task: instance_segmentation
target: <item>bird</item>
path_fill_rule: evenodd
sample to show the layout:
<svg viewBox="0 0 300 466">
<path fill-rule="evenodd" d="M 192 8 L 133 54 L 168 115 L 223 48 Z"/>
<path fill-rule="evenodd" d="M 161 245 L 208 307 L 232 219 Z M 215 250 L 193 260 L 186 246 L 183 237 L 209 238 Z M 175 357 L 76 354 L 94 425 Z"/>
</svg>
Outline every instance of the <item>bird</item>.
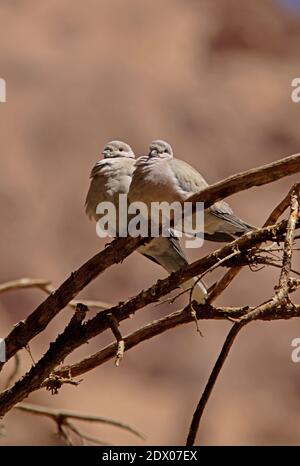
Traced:
<svg viewBox="0 0 300 466">
<path fill-rule="evenodd" d="M 148 155 L 138 158 L 135 163 L 135 168 L 130 187 L 129 194 L 129 201 L 134 202 L 137 200 L 144 202 L 149 206 L 154 202 L 166 202 L 171 203 L 177 201 L 185 201 L 192 195 L 199 192 L 209 186 L 207 182 L 199 172 L 190 165 L 184 161 L 174 157 L 173 150 L 170 144 L 163 140 L 155 140 L 150 143 Z M 219 201 L 214 204 L 204 211 L 204 233 L 204 239 L 209 241 L 218 242 L 230 242 L 247 232 L 254 230 L 256 228 L 242 220 L 235 215 L 229 205 L 223 201 Z"/>
<path fill-rule="evenodd" d="M 87 215 L 97 221 L 101 218 L 101 214 L 96 212 L 98 204 L 104 202 L 112 202 L 116 209 L 118 219 L 119 209 L 119 194 L 128 194 L 135 169 L 135 155 L 131 147 L 126 142 L 115 140 L 107 143 L 102 153 L 104 158 L 97 162 L 92 169 L 90 176 L 91 180 L 89 189 L 86 197 L 85 208 Z M 160 236 L 155 238 L 149 243 L 138 248 L 138 252 L 154 262 L 160 265 L 169 273 L 174 272 L 188 265 L 185 254 L 180 245 L 179 239 L 170 231 L 170 237 L 164 237 Z M 184 290 L 193 290 L 192 297 L 199 303 L 203 303 L 207 295 L 207 289 L 203 282 L 196 278 L 192 278 L 181 285 Z M 115 229 L 109 232 L 111 236 L 118 236 L 120 232 L 118 223 Z"/>
</svg>

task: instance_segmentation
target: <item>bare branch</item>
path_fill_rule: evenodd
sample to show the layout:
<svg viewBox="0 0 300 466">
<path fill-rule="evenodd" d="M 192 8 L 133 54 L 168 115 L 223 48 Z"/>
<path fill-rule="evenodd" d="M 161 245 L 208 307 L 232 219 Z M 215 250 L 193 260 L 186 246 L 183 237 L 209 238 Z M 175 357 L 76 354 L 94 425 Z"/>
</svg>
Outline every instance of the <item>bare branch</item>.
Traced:
<svg viewBox="0 0 300 466">
<path fill-rule="evenodd" d="M 295 193 L 299 192 L 300 187 L 300 183 L 295 183 L 291 188 L 283 200 L 277 205 L 268 218 L 263 226 L 268 226 L 276 223 L 282 214 L 289 208 L 292 194 Z"/>
<path fill-rule="evenodd" d="M 12 387 L 7 389 L 0 394 L 0 417 L 7 413 L 15 404 L 23 400 L 31 392 L 37 389 L 48 376 L 51 371 L 64 359 L 65 353 L 65 346 L 67 342 L 80 335 L 83 327 L 83 321 L 85 317 L 87 308 L 82 305 L 78 305 L 74 314 L 69 323 L 62 334 L 57 337 L 55 343 L 51 343 L 49 348 L 45 355 L 33 366 L 25 376 L 17 381 Z"/>
<path fill-rule="evenodd" d="M 40 289 L 45 292 L 49 295 L 55 292 L 55 289 L 50 281 L 48 281 L 41 279 L 22 278 L 13 281 L 7 282 L 0 284 L 0 293 L 24 289 L 29 289 L 33 288 Z M 111 304 L 97 300 L 88 300 L 83 299 L 79 300 L 72 300 L 67 304 L 74 309 L 80 303 L 85 305 L 90 308 L 94 308 L 105 309 L 111 307 Z"/>
<path fill-rule="evenodd" d="M 148 324 L 131 334 L 124 337 L 125 347 L 125 351 L 127 351 L 144 341 L 148 340 L 178 326 L 192 322 L 194 320 L 191 314 L 189 304 L 183 310 L 174 312 L 167 316 Z M 52 373 L 67 380 L 68 377 L 77 377 L 103 364 L 116 356 L 117 347 L 117 343 L 112 343 L 94 354 L 74 364 L 61 366 Z M 240 308 L 220 307 L 216 308 L 209 305 L 198 305 L 193 301 L 194 308 L 197 308 L 197 320 L 204 320 L 210 319 L 217 320 L 237 320 L 246 315 L 254 309 L 246 307 Z M 268 313 L 257 316 L 257 320 L 268 321 L 300 317 L 300 305 L 292 305 L 282 308 L 270 309 Z"/>
<path fill-rule="evenodd" d="M 229 269 L 221 279 L 210 292 L 206 302 L 210 303 L 214 302 L 225 290 L 238 274 L 242 270 L 242 266 L 239 266 Z M 299 191 L 300 183 L 295 183 L 289 191 L 285 197 L 276 207 L 272 212 L 264 223 L 263 227 L 267 227 L 276 223 L 285 210 L 289 207 L 292 193 Z"/>
<path fill-rule="evenodd" d="M 216 381 L 236 337 L 239 332 L 245 323 L 239 322 L 234 324 L 228 334 L 219 356 L 216 362 L 209 378 L 208 382 L 195 410 L 190 427 L 186 443 L 187 446 L 191 446 L 194 445 L 199 426 L 200 421 L 211 393 L 215 385 Z"/>
<path fill-rule="evenodd" d="M 110 322 L 110 326 L 115 337 L 117 342 L 117 350 L 115 364 L 118 367 L 120 363 L 124 356 L 125 346 L 124 340 L 119 329 L 119 324 L 117 320 L 113 315 L 114 314 L 110 314 L 108 315 Z"/>
<path fill-rule="evenodd" d="M 224 180 L 214 184 L 199 193 L 195 194 L 187 199 L 187 201 L 194 202 L 205 202 L 205 208 L 207 208 L 216 202 L 239 192 L 246 190 L 255 186 L 259 186 L 273 182 L 282 178 L 300 172 L 300 154 L 296 154 L 282 159 L 275 162 L 234 175 Z"/>
<path fill-rule="evenodd" d="M 237 335 L 241 328 L 252 320 L 258 318 L 268 312 L 272 311 L 280 306 L 284 308 L 287 306 L 289 293 L 294 291 L 299 286 L 300 282 L 297 283 L 289 278 L 292 264 L 293 244 L 294 235 L 298 218 L 299 207 L 298 198 L 298 193 L 300 184 L 296 185 L 297 193 L 294 190 L 290 195 L 290 214 L 287 226 L 286 237 L 284 243 L 284 249 L 283 262 L 279 280 L 279 284 L 275 291 L 275 296 L 266 302 L 255 308 L 239 319 L 232 327 L 226 339 L 219 356 L 212 371 L 203 393 L 201 396 L 193 416 L 188 435 L 186 445 L 190 446 L 194 445 L 200 422 L 204 411 L 215 384 L 230 350 Z M 273 219 L 275 217 L 276 208 L 273 212 Z M 282 210 L 277 209 L 276 216 Z"/>
<path fill-rule="evenodd" d="M 117 427 L 127 431 L 142 439 L 145 439 L 144 435 L 129 425 L 120 421 L 105 417 L 94 415 L 80 413 L 73 411 L 57 409 L 50 408 L 42 406 L 25 403 L 21 403 L 17 405 L 14 408 L 22 411 L 39 416 L 49 417 L 59 424 L 63 423 L 68 420 L 73 419 L 71 420 L 84 421 L 94 423 L 100 423 Z"/>
<path fill-rule="evenodd" d="M 5 388 L 8 388 L 13 382 L 17 376 L 18 372 L 19 374 L 20 366 L 20 356 L 17 352 L 14 357 L 14 366 L 13 370 L 9 376 L 5 385 Z"/>
<path fill-rule="evenodd" d="M 25 347 L 29 341 L 46 328 L 50 321 L 86 286 L 107 268 L 116 263 L 121 262 L 139 246 L 143 243 L 143 239 L 139 238 L 121 238 L 113 241 L 102 251 L 97 254 L 80 267 L 77 271 L 73 272 L 67 280 L 54 292 L 33 311 L 25 320 L 17 324 L 5 339 L 6 345 L 6 353 L 7 361 L 19 350 Z M 1 363 L 0 368 L 4 365 Z"/>
<path fill-rule="evenodd" d="M 267 228 L 247 233 L 244 236 L 213 253 L 180 270 L 164 280 L 160 280 L 153 286 L 147 290 L 140 293 L 135 297 L 123 304 L 114 307 L 106 311 L 101 311 L 93 318 L 83 324 L 75 318 L 79 311 L 86 310 L 85 306 L 77 306 L 77 312 L 67 328 L 65 330 L 50 347 L 48 351 L 30 371 L 10 389 L 3 392 L 0 396 L 0 416 L 3 415 L 31 392 L 37 389 L 49 375 L 58 364 L 70 353 L 93 337 L 109 328 L 110 324 L 107 318 L 107 314 L 113 314 L 118 322 L 127 318 L 134 312 L 148 304 L 156 301 L 162 296 L 193 276 L 203 272 L 225 257 L 229 256 L 232 252 L 238 249 L 242 251 L 264 240 L 269 240 L 275 237 L 279 240 L 285 232 L 287 222 L 283 220 L 280 224 Z M 69 327 L 73 321 L 71 332 Z M 227 265 L 224 261 L 221 266 Z"/>
<path fill-rule="evenodd" d="M 103 251 L 97 254 L 83 265 L 76 271 L 53 293 L 42 303 L 22 322 L 15 326 L 5 340 L 8 360 L 19 350 L 27 345 L 29 341 L 46 328 L 50 321 L 85 287 L 100 274 L 113 264 L 121 262 L 138 247 L 143 244 L 150 242 L 152 238 L 132 238 L 128 237 L 115 240 Z M 238 192 L 254 186 L 258 186 L 272 182 L 286 176 L 291 175 L 300 171 L 300 155 L 299 153 L 270 164 L 250 170 L 240 174 L 232 176 L 205 189 L 199 193 L 192 196 L 187 200 L 192 202 L 201 201 L 205 203 L 206 208 L 218 201 Z"/>
<path fill-rule="evenodd" d="M 22 279 L 15 280 L 0 284 L 0 293 L 1 293 L 14 290 L 19 289 L 38 288 L 44 291 L 49 286 L 51 286 L 51 282 L 46 280 L 40 279 L 20 278 Z"/>
<path fill-rule="evenodd" d="M 298 217 L 299 210 L 298 193 L 293 193 L 290 201 L 291 205 L 291 209 L 287 227 L 286 235 L 284 243 L 284 250 L 281 273 L 280 274 L 278 287 L 275 288 L 275 296 L 270 300 L 255 309 L 246 316 L 242 317 L 240 321 L 249 321 L 269 310 L 269 308 L 281 304 L 279 305 L 287 304 L 289 293 L 294 291 L 294 287 L 297 286 L 297 280 L 289 278 L 292 265 L 293 243 Z"/>
</svg>

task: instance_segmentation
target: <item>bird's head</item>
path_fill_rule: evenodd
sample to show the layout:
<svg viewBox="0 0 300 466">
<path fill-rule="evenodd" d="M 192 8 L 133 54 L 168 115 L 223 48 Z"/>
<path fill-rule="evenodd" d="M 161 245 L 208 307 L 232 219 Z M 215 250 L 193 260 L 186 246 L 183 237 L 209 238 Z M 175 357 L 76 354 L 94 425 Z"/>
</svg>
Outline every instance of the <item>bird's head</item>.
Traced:
<svg viewBox="0 0 300 466">
<path fill-rule="evenodd" d="M 108 143 L 107 143 L 102 152 L 105 158 L 124 157 L 135 158 L 135 155 L 133 151 L 129 145 L 124 142 L 115 140 Z"/>
<path fill-rule="evenodd" d="M 168 158 L 172 158 L 173 156 L 173 152 L 172 148 L 170 144 L 162 140 L 154 140 L 156 141 L 152 141 L 149 147 L 149 152 L 148 156 L 151 157 Z"/>
</svg>

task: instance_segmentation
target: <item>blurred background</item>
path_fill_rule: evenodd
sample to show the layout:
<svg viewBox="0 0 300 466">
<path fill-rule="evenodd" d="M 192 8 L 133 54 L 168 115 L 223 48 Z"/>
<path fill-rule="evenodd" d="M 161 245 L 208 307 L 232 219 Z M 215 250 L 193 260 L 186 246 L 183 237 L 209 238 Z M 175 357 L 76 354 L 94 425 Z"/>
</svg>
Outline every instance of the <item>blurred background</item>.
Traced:
<svg viewBox="0 0 300 466">
<path fill-rule="evenodd" d="M 300 105 L 291 101 L 291 80 L 299 76 L 300 1 L 257 0 L 242 2 L 235 0 L 167 0 L 160 2 L 134 0 L 40 1 L 2 0 L 0 7 L 1 36 L 0 49 L 0 75 L 7 83 L 7 102 L 0 105 L 1 139 L 0 206 L 1 211 L 0 282 L 25 277 L 50 279 L 56 287 L 74 270 L 103 247 L 107 242 L 96 237 L 95 226 L 84 214 L 84 202 L 89 183 L 89 173 L 107 141 L 117 138 L 129 142 L 137 154 L 145 154 L 151 140 L 161 138 L 171 142 L 176 155 L 194 166 L 211 182 L 300 151 Z M 84 375 L 80 387 L 64 386 L 56 397 L 42 390 L 30 396 L 29 402 L 111 417 L 129 423 L 145 433 L 147 441 L 138 441 L 130 434 L 111 427 L 92 424 L 83 426 L 84 431 L 114 444 L 180 445 L 184 443 L 191 416 L 230 326 L 229 322 L 201 321 L 200 327 L 204 337 L 200 339 L 193 324 L 172 330 L 129 351 L 118 369 L 112 361 Z M 226 363 L 203 418 L 198 441 L 205 445 L 300 444 L 300 366 L 291 361 L 291 340 L 300 336 L 299 320 L 250 324 L 239 336 Z M 159 267 L 135 253 L 123 263 L 108 270 L 81 293 L 81 297 L 116 303 L 133 295 L 166 274 Z M 229 201 L 237 214 L 253 225 L 262 225 L 272 209 L 283 197 L 298 177 L 288 177 L 279 182 L 232 196 Z M 48 420 L 13 411 L 5 418 L 6 436 L 0 439 L 0 445 L 60 444 L 53 423 Z M 217 303 L 230 306 L 255 305 L 271 295 L 279 272 L 269 269 L 254 273 L 245 269 Z M 23 290 L 0 295 L 0 335 L 4 337 L 14 324 L 27 316 L 44 297 L 40 290 Z M 188 301 L 185 296 L 171 305 L 151 306 L 139 312 L 128 322 L 120 324 L 124 335 L 155 319 L 180 308 Z M 70 319 L 70 309 L 65 309 L 30 346 L 36 360 Z M 113 339 L 108 331 L 73 354 L 66 362 L 73 361 L 96 351 Z M 190 259 L 196 259 L 217 248 L 218 244 L 209 243 L 199 250 L 188 250 Z M 31 366 L 29 354 L 21 351 L 22 373 Z M 13 366 L 9 364 L 1 379 L 2 387 Z M 216 274 L 208 278 L 210 285 L 217 278 Z"/>
</svg>

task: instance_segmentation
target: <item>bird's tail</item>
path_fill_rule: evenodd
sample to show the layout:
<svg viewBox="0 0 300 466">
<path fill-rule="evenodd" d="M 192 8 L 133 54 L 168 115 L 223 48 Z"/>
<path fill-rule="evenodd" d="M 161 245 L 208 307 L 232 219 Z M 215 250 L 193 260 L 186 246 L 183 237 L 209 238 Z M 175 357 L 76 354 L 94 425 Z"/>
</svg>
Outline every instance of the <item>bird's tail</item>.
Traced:
<svg viewBox="0 0 300 466">
<path fill-rule="evenodd" d="M 163 267 L 168 273 L 175 272 L 189 264 L 182 249 L 178 238 L 174 235 L 169 238 L 163 237 L 159 237 L 154 239 L 148 244 L 138 249 L 142 254 Z M 180 286 L 185 290 L 187 290 L 194 286 L 192 297 L 199 303 L 203 303 L 207 295 L 207 291 L 204 284 L 201 280 L 195 285 L 197 278 L 191 278 Z"/>
<path fill-rule="evenodd" d="M 202 304 L 204 303 L 207 296 L 207 291 L 206 287 L 203 282 L 195 277 L 193 278 L 188 280 L 181 285 L 184 290 L 193 290 L 192 293 L 192 300 L 195 300 L 198 304 Z"/>
</svg>

